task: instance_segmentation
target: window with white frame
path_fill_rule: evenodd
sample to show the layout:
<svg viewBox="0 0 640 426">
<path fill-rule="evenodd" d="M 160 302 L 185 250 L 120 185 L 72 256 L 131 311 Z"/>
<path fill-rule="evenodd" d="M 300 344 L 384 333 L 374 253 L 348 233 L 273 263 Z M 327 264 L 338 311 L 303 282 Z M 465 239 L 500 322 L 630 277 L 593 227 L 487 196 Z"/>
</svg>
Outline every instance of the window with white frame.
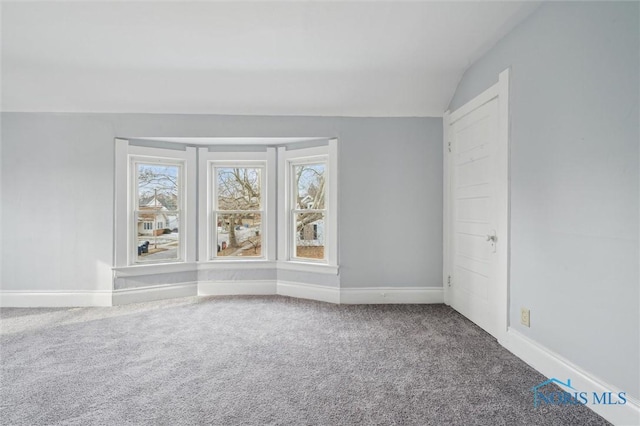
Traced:
<svg viewBox="0 0 640 426">
<path fill-rule="evenodd" d="M 318 162 L 319 158 L 301 162 L 291 162 L 291 175 L 293 187 L 293 194 L 291 198 L 291 217 L 295 238 L 292 244 L 292 258 L 304 260 L 326 260 L 324 235 L 326 212 L 325 196 L 326 192 L 326 160 Z"/>
<path fill-rule="evenodd" d="M 263 197 L 264 166 L 260 164 L 234 163 L 227 164 L 213 163 L 211 173 L 214 179 L 212 199 L 213 203 L 212 217 L 215 223 L 214 239 L 216 246 L 214 257 L 262 257 L 263 217 L 265 219 Z"/>
<path fill-rule="evenodd" d="M 195 242 L 195 197 L 188 192 L 195 191 L 195 150 L 191 148 L 180 150 L 164 149 L 130 145 L 128 140 L 116 139 L 116 236 L 115 243 L 116 267 L 136 266 L 166 263 L 177 263 L 195 260 L 195 249 L 188 247 Z"/>
<path fill-rule="evenodd" d="M 275 204 L 270 200 L 274 198 L 275 175 L 272 171 L 275 167 L 275 150 L 271 148 L 264 148 L 260 151 L 252 152 L 225 152 L 211 151 L 207 148 L 199 148 L 199 178 L 201 183 L 199 195 L 200 199 L 200 234 L 199 261 L 221 261 L 273 260 L 275 255 L 275 221 Z"/>
<path fill-rule="evenodd" d="M 336 140 L 331 140 L 328 145 L 303 149 L 279 148 L 280 186 L 278 190 L 282 215 L 279 219 L 279 261 L 337 266 L 337 151 Z"/>
<path fill-rule="evenodd" d="M 133 178 L 131 192 L 135 196 L 132 201 L 133 211 L 133 224 L 131 231 L 135 247 L 132 251 L 133 263 L 138 263 L 168 261 L 179 261 L 183 259 L 180 234 L 184 195 L 183 191 L 184 169 L 184 162 L 159 158 L 134 156 L 130 158 Z M 165 223 L 172 226 L 173 230 L 165 228 Z"/>
</svg>

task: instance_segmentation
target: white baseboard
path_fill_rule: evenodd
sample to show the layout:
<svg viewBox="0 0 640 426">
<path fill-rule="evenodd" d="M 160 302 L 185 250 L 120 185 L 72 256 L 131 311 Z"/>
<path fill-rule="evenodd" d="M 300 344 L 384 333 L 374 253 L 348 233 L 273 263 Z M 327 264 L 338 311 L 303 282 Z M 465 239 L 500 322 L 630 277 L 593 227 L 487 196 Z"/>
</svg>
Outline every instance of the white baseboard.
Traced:
<svg viewBox="0 0 640 426">
<path fill-rule="evenodd" d="M 113 305 L 120 305 L 145 302 L 166 299 L 185 297 L 196 296 L 198 287 L 196 282 L 183 283 L 162 285 L 139 288 L 124 289 L 114 290 L 112 296 L 112 301 Z"/>
<path fill-rule="evenodd" d="M 77 307 L 100 306 L 112 306 L 111 290 L 105 291 L 15 291 L 5 290 L 0 292 L 0 307 Z"/>
<path fill-rule="evenodd" d="M 438 287 L 373 288 L 343 289 L 332 287 L 297 282 L 283 281 L 217 281 L 215 282 L 199 282 L 198 289 L 198 295 L 268 295 L 275 294 L 333 303 L 355 304 L 412 303 L 428 304 L 433 303 L 443 303 L 443 289 Z"/>
<path fill-rule="evenodd" d="M 602 393 L 607 392 L 617 393 L 625 390 L 614 387 L 588 373 L 552 351 L 525 336 L 519 332 L 510 328 L 506 335 L 506 340 L 499 342 L 507 349 L 548 378 L 556 378 L 562 381 L 570 379 L 573 387 L 581 391 Z M 627 403 L 623 405 L 599 405 L 587 404 L 586 406 L 607 420 L 615 425 L 640 425 L 640 406 L 639 401 L 632 399 L 627 393 Z"/>
<path fill-rule="evenodd" d="M 277 294 L 280 295 L 326 302 L 340 304 L 340 289 L 336 287 L 332 287 L 285 281 L 277 281 Z"/>
<path fill-rule="evenodd" d="M 436 304 L 443 303 L 444 297 L 442 287 L 374 287 L 372 288 L 342 288 L 340 291 L 340 303 L 347 304 Z"/>
<path fill-rule="evenodd" d="M 198 295 L 204 296 L 205 295 L 275 295 L 277 289 L 276 280 L 255 280 L 253 281 L 200 281 L 198 284 Z"/>
<path fill-rule="evenodd" d="M 341 288 L 294 282 L 270 280 L 258 280 L 254 281 L 207 281 L 170 284 L 109 291 L 64 291 L 32 292 L 0 291 L 0 307 L 66 307 L 89 306 L 108 306 L 200 295 L 281 295 L 334 303 L 355 304 L 421 303 L 443 303 L 443 289 L 439 287 L 412 287 L 396 288 L 392 287 L 360 288 Z"/>
</svg>

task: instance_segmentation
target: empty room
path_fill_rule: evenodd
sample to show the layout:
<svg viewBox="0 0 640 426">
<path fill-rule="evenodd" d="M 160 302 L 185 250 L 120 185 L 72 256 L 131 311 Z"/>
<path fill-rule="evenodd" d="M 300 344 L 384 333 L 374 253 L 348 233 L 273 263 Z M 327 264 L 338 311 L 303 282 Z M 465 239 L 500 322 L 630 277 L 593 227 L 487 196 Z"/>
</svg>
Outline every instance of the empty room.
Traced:
<svg viewBox="0 0 640 426">
<path fill-rule="evenodd" d="M 0 104 L 0 424 L 15 425 L 640 425 L 640 1 L 5 1 L 0 2 L 1 73 Z"/>
</svg>

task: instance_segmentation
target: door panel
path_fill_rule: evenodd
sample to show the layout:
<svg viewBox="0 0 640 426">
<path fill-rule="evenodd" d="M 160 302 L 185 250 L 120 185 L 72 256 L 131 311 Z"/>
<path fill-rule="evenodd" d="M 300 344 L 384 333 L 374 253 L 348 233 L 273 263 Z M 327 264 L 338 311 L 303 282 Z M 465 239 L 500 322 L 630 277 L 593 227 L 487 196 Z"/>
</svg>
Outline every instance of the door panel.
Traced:
<svg viewBox="0 0 640 426">
<path fill-rule="evenodd" d="M 495 244 L 486 237 L 493 235 L 497 228 L 496 191 L 498 119 L 498 100 L 495 98 L 451 124 L 450 131 L 451 151 L 450 174 L 451 230 L 450 253 L 452 278 L 450 305 L 491 334 L 496 335 L 496 325 L 494 309 L 498 292 L 496 288 L 497 257 L 494 249 Z"/>
</svg>

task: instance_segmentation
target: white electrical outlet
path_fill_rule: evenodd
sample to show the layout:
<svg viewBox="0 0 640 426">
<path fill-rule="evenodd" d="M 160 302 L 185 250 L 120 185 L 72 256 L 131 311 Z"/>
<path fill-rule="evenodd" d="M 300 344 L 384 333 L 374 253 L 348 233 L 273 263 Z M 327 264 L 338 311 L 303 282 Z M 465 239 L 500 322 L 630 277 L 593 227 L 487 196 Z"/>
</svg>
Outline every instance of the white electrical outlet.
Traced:
<svg viewBox="0 0 640 426">
<path fill-rule="evenodd" d="M 521 308 L 521 324 L 527 327 L 530 327 L 530 310 L 525 308 Z"/>
</svg>

